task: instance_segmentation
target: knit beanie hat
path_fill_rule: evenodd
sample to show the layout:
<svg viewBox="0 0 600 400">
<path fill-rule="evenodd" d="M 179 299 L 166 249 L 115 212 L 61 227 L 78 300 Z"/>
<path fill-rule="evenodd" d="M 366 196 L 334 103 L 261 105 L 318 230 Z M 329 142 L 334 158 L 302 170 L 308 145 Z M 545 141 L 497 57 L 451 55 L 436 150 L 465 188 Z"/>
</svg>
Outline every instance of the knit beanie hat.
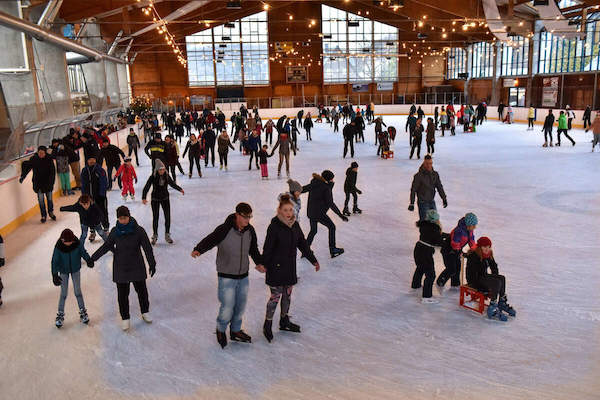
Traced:
<svg viewBox="0 0 600 400">
<path fill-rule="evenodd" d="M 300 192 L 302 192 L 302 185 L 298 182 L 291 179 L 290 178 L 287 182 L 289 186 L 289 189 L 290 193 L 293 193 L 297 191 Z"/>
<path fill-rule="evenodd" d="M 480 247 L 491 247 L 492 245 L 492 244 L 491 240 L 487 237 L 483 236 L 484 237 L 480 237 L 477 241 L 477 246 Z"/>
<path fill-rule="evenodd" d="M 351 168 L 358 168 L 358 163 L 354 161 L 354 162 L 351 163 Z"/>
<path fill-rule="evenodd" d="M 476 215 L 473 213 L 467 213 L 464 218 L 465 218 L 465 224 L 468 226 L 474 226 L 478 224 L 478 220 Z"/>
<path fill-rule="evenodd" d="M 330 181 L 334 178 L 334 174 L 332 171 L 328 170 L 324 170 L 321 175 L 325 180 L 329 182 Z"/>
<path fill-rule="evenodd" d="M 60 239 L 64 242 L 75 242 L 77 239 L 73 232 L 69 229 L 64 229 L 61 234 Z"/>
<path fill-rule="evenodd" d="M 157 174 L 160 169 L 166 169 L 165 165 L 164 164 L 160 159 L 156 159 L 155 162 L 154 174 Z"/>
<path fill-rule="evenodd" d="M 116 209 L 117 218 L 122 217 L 130 217 L 130 212 L 128 208 L 129 207 L 123 206 L 121 206 Z"/>
<path fill-rule="evenodd" d="M 429 222 L 436 223 L 438 220 L 439 222 L 439 216 L 438 212 L 434 209 L 429 209 L 426 214 L 425 220 Z"/>
</svg>

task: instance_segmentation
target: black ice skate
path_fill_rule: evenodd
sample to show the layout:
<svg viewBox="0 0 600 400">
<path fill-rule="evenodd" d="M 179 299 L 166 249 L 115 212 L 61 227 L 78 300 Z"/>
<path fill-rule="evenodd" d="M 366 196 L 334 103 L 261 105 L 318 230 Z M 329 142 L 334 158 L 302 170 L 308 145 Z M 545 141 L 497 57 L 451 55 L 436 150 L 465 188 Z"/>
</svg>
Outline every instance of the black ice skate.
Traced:
<svg viewBox="0 0 600 400">
<path fill-rule="evenodd" d="M 273 338 L 272 327 L 272 320 L 265 320 L 263 327 L 263 333 L 265 337 L 268 341 L 269 343 L 271 342 Z"/>
<path fill-rule="evenodd" d="M 216 332 L 217 340 L 221 347 L 224 348 L 226 347 L 227 343 L 227 341 L 226 334 L 217 330 Z"/>
<path fill-rule="evenodd" d="M 331 258 L 334 258 L 344 253 L 344 249 L 343 248 L 339 248 L 333 247 L 335 248 L 331 248 L 330 251 Z"/>
<path fill-rule="evenodd" d="M 237 332 L 230 331 L 230 339 L 233 341 L 247 343 L 251 343 L 251 337 L 248 335 L 242 330 L 241 330 Z"/>
<path fill-rule="evenodd" d="M 96 232 L 94 231 L 93 230 L 90 234 L 89 240 L 90 242 L 94 242 L 94 241 L 96 237 Z"/>
<path fill-rule="evenodd" d="M 80 309 L 80 321 L 84 324 L 88 324 L 89 322 L 89 318 L 87 312 L 85 308 L 81 308 L 83 309 Z"/>
<path fill-rule="evenodd" d="M 56 317 L 55 324 L 57 328 L 61 328 L 63 326 L 64 322 L 64 312 L 58 312 Z"/>
<path fill-rule="evenodd" d="M 300 333 L 300 326 L 291 322 L 289 319 L 289 316 L 286 315 L 280 319 L 280 324 L 279 329 L 285 331 Z"/>
<path fill-rule="evenodd" d="M 348 216 L 352 215 L 351 214 L 349 211 L 349 210 L 346 206 L 343 211 L 343 215 Z"/>
<path fill-rule="evenodd" d="M 361 208 L 360 210 L 356 205 L 353 209 L 353 213 L 356 214 L 361 214 L 362 212 Z"/>
</svg>

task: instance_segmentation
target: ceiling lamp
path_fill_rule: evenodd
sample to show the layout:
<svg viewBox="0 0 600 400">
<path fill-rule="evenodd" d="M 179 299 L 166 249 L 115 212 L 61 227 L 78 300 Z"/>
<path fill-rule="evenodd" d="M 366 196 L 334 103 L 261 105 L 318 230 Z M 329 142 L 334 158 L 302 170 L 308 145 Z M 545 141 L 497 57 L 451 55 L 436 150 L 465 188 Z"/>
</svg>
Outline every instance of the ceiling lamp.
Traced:
<svg viewBox="0 0 600 400">
<path fill-rule="evenodd" d="M 241 3 L 241 1 L 228 1 L 226 5 L 226 8 L 229 9 L 240 9 L 242 8 Z"/>
<path fill-rule="evenodd" d="M 404 1 L 402 0 L 387 0 L 388 8 L 392 8 L 396 9 L 402 7 L 404 7 Z"/>
</svg>

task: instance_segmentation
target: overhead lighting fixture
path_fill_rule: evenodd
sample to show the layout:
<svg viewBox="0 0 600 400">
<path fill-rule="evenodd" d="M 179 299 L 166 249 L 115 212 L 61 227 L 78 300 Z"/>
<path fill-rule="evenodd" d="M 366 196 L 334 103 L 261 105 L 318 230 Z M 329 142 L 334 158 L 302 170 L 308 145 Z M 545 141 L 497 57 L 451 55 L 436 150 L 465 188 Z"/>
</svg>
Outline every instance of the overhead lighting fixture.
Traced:
<svg viewBox="0 0 600 400">
<path fill-rule="evenodd" d="M 228 1 L 226 5 L 226 8 L 229 9 L 240 9 L 242 8 L 241 1 Z"/>
<path fill-rule="evenodd" d="M 417 37 L 419 40 L 423 40 L 429 37 L 428 36 L 427 34 L 426 34 L 418 32 Z"/>
<path fill-rule="evenodd" d="M 392 8 L 396 9 L 399 8 L 404 7 L 404 1 L 402 0 L 388 0 L 388 8 Z"/>
</svg>

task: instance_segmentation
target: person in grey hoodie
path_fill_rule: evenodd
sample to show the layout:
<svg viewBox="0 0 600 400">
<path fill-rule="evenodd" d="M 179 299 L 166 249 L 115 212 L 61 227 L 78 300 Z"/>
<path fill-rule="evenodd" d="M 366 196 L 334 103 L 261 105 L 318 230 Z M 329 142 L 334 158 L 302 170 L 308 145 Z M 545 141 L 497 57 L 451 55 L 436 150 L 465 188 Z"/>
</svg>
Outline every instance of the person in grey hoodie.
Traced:
<svg viewBox="0 0 600 400">
<path fill-rule="evenodd" d="M 436 206 L 434 198 L 437 190 L 443 201 L 443 207 L 447 208 L 447 199 L 441 182 L 438 173 L 433 170 L 433 161 L 431 155 L 426 155 L 423 163 L 419 169 L 418 173 L 414 175 L 410 195 L 410 204 L 407 209 L 410 211 L 414 211 L 414 207 L 415 193 L 417 197 L 417 203 L 419 211 L 419 220 L 421 221 L 425 220 L 428 209 L 436 209 Z"/>
<path fill-rule="evenodd" d="M 218 277 L 218 298 L 221 305 L 217 319 L 216 333 L 218 342 L 223 349 L 227 344 L 226 331 L 228 324 L 230 327 L 230 339 L 234 341 L 251 343 L 251 337 L 242 330 L 242 318 L 247 300 L 249 282 L 248 278 L 249 268 L 249 255 L 257 266 L 264 269 L 262 262 L 262 256 L 258 248 L 256 233 L 253 227 L 249 222 L 252 217 L 252 207 L 246 203 L 240 203 L 236 206 L 235 213 L 228 216 L 223 224 L 219 225 L 215 230 L 204 238 L 195 246 L 191 256 L 196 258 L 215 247 L 218 247 L 216 262 Z"/>
</svg>

